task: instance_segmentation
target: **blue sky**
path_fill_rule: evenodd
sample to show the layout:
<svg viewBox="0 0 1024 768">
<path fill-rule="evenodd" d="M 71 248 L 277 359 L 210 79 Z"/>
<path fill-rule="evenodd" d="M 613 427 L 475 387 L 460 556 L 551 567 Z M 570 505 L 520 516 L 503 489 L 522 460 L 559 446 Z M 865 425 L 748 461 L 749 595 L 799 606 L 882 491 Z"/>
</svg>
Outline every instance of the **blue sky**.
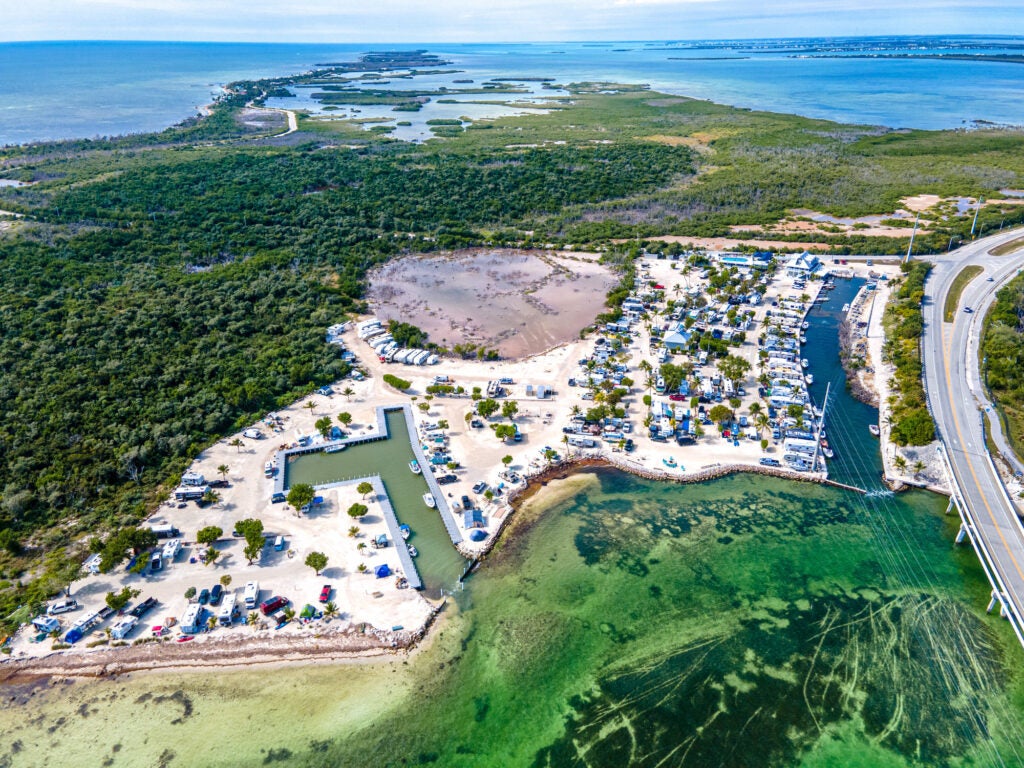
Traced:
<svg viewBox="0 0 1024 768">
<path fill-rule="evenodd" d="M 11 0 L 3 5 L 0 41 L 90 39 L 285 42 L 497 42 L 548 40 L 628 40 L 875 35 L 894 34 L 1024 34 L 1024 5 L 1021 0 L 743 0 L 151 0 L 149 0 Z"/>
</svg>

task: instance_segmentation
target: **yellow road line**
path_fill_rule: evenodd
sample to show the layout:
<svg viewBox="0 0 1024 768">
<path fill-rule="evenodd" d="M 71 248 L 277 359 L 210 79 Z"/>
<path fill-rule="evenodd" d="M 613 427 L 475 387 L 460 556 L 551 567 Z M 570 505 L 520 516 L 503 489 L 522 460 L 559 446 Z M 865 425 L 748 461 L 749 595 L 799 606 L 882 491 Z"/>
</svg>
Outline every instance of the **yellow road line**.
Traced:
<svg viewBox="0 0 1024 768">
<path fill-rule="evenodd" d="M 997 532 L 1002 543 L 1020 578 L 1024 583 L 1024 572 L 1010 548 L 999 524 L 982 488 L 964 441 L 952 395 L 951 376 L 949 361 L 949 346 L 947 342 L 946 323 L 942 325 L 942 340 L 943 362 L 946 377 L 947 391 L 947 396 L 952 407 L 951 410 L 956 431 L 966 461 L 972 477 L 987 511 L 991 521 Z M 992 564 L 993 568 L 999 568 L 995 560 Z"/>
</svg>

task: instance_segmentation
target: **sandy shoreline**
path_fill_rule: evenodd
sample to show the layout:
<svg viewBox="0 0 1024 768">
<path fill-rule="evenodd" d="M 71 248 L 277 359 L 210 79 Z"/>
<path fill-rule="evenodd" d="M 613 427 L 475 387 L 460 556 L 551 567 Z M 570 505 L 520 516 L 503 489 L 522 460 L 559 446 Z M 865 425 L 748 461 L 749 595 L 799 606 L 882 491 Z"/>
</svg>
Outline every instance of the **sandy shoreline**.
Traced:
<svg viewBox="0 0 1024 768">
<path fill-rule="evenodd" d="M 423 640 L 436 634 L 429 631 L 442 611 L 442 604 L 422 628 L 412 631 L 388 632 L 363 627 L 329 628 L 325 631 L 311 630 L 303 635 L 262 632 L 255 634 L 221 636 L 212 641 L 147 643 L 123 648 L 103 648 L 85 652 L 56 652 L 39 658 L 7 660 L 0 664 L 0 685 L 19 685 L 40 680 L 95 679 L 134 673 L 202 670 L 215 668 L 219 671 L 242 670 L 255 666 L 274 667 L 326 663 L 356 663 L 389 658 L 423 648 Z"/>
<path fill-rule="evenodd" d="M 163 642 L 142 644 L 118 648 L 100 648 L 88 650 L 56 651 L 42 657 L 0 660 L 0 685 L 18 685 L 41 680 L 106 678 L 130 673 L 179 671 L 216 668 L 219 672 L 240 669 L 326 663 L 372 662 L 419 650 L 437 634 L 434 625 L 443 621 L 445 602 L 437 606 L 423 626 L 415 630 L 395 632 L 364 626 L 318 626 L 299 634 L 268 631 L 203 637 L 189 643 Z M 650 479 L 684 484 L 701 483 L 738 473 L 756 474 L 794 481 L 830 485 L 839 489 L 847 486 L 814 475 L 743 463 L 717 464 L 686 475 L 672 475 L 604 456 L 576 458 L 548 467 L 531 477 L 508 501 L 511 511 L 503 517 L 498 531 L 489 540 L 486 548 L 476 553 L 471 573 L 487 558 L 493 548 L 503 541 L 508 527 L 522 507 L 533 500 L 552 480 L 564 480 L 592 469 L 614 469 Z"/>
</svg>

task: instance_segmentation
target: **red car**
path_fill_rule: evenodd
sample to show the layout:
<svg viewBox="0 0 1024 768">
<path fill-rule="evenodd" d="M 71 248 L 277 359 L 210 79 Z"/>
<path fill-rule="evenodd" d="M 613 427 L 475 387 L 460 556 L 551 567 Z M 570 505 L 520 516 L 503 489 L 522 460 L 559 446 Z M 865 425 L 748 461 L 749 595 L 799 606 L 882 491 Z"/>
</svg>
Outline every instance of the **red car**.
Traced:
<svg viewBox="0 0 1024 768">
<path fill-rule="evenodd" d="M 322 589 L 319 598 L 319 602 L 324 603 L 329 601 L 332 590 L 332 586 L 329 584 L 325 584 Z"/>
<path fill-rule="evenodd" d="M 673 394 L 669 396 L 669 401 L 683 401 L 687 400 L 687 396 L 680 394 Z"/>
<path fill-rule="evenodd" d="M 266 616 L 267 616 L 282 608 L 289 603 L 288 599 L 282 596 L 275 596 L 263 602 L 260 606 L 260 611 Z"/>
</svg>

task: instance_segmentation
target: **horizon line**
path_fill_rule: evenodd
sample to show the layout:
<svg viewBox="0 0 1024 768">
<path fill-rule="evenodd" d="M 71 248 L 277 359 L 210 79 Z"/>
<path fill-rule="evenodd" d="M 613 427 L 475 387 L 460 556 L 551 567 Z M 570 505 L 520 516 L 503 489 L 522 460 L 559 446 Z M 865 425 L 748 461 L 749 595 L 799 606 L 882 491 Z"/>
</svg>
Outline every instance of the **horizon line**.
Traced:
<svg viewBox="0 0 1024 768">
<path fill-rule="evenodd" d="M 954 38 L 1017 39 L 1024 40 L 1024 34 L 992 33 L 952 33 L 904 33 L 857 35 L 806 35 L 791 37 L 778 36 L 742 37 L 647 38 L 639 39 L 612 38 L 531 40 L 497 40 L 468 42 L 452 40 L 418 41 L 410 40 L 374 41 L 344 40 L 330 41 L 288 41 L 186 40 L 99 38 L 62 38 L 19 40 L 0 40 L 0 45 L 108 43 L 157 44 L 271 45 L 318 45 L 399 45 L 403 46 L 452 45 L 539 45 L 595 43 L 628 43 L 633 44 L 652 43 L 695 42 L 734 42 L 821 40 L 853 40 L 906 39 L 910 38 L 929 39 Z"/>
</svg>

